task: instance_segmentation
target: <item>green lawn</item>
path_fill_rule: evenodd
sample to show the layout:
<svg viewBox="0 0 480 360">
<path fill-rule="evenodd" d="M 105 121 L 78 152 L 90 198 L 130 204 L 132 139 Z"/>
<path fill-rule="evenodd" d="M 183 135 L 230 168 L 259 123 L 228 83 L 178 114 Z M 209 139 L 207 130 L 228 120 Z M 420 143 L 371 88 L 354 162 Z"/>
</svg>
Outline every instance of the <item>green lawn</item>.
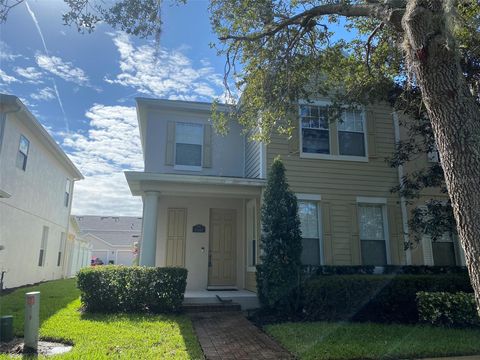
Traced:
<svg viewBox="0 0 480 360">
<path fill-rule="evenodd" d="M 314 322 L 312 323 L 286 323 L 266 326 L 266 331 L 300 359 L 341 359 L 345 360 L 362 359 L 405 359 L 414 358 L 480 354 L 480 329 L 450 329 L 425 326 L 394 325 L 351 323 L 336 323 Z"/>
<path fill-rule="evenodd" d="M 80 305 L 79 293 L 76 288 L 74 279 L 53 281 L 29 288 L 23 288 L 0 298 L 0 311 L 2 315 L 13 314 L 15 318 L 14 325 L 16 334 L 22 335 L 23 319 L 24 294 L 29 291 L 41 290 L 41 324 L 40 335 L 43 339 L 63 341 L 75 344 L 72 351 L 56 358 L 67 359 L 109 359 L 113 358 L 134 359 L 202 359 L 203 355 L 195 335 L 191 322 L 187 317 L 179 315 L 113 314 L 108 315 L 100 314 L 82 314 L 79 310 Z M 0 355 L 0 360 L 8 357 Z"/>
</svg>

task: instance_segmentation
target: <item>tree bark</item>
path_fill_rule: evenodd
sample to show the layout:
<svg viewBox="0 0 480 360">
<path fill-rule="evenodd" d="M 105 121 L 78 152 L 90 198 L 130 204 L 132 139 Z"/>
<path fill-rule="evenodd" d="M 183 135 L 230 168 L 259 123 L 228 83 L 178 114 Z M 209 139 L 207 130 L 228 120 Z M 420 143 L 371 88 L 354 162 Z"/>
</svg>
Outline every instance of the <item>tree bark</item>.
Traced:
<svg viewBox="0 0 480 360">
<path fill-rule="evenodd" d="M 445 175 L 446 182 L 453 209 L 461 244 L 465 252 L 466 262 L 480 315 L 480 106 L 470 92 L 460 67 L 459 55 L 450 27 L 451 15 L 445 5 L 450 1 L 432 0 L 409 0 L 402 22 L 404 33 L 404 47 L 408 64 L 415 80 L 421 88 L 422 95 L 432 126 Z"/>
</svg>

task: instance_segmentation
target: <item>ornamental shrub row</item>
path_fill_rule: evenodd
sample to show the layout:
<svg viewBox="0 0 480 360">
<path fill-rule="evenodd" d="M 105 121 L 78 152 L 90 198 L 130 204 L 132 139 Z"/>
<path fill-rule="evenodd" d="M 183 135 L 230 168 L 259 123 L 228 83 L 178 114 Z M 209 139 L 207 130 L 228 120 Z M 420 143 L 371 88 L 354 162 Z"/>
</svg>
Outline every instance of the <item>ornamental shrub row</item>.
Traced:
<svg viewBox="0 0 480 360">
<path fill-rule="evenodd" d="M 311 279 L 306 282 L 303 291 L 304 315 L 308 321 L 324 320 L 331 321 L 345 320 L 362 321 L 414 323 L 419 321 L 416 300 L 416 293 L 421 291 L 468 292 L 473 292 L 467 274 L 417 275 L 403 275 L 342 275 L 320 276 Z"/>
<path fill-rule="evenodd" d="M 84 268 L 80 270 L 77 276 L 77 285 L 81 292 L 81 300 L 85 310 L 91 312 L 141 312 L 148 311 L 156 313 L 175 312 L 179 310 L 183 301 L 186 286 L 187 270 L 183 268 L 159 268 L 134 266 L 130 267 L 124 266 L 95 266 L 97 267 Z"/>
<path fill-rule="evenodd" d="M 465 274 L 468 273 L 466 267 L 454 266 L 404 266 L 388 265 L 376 268 L 375 266 L 366 265 L 344 266 L 327 266 L 305 265 L 303 267 L 303 272 L 306 277 L 317 275 L 337 275 L 360 274 L 440 274 L 460 273 Z"/>
<path fill-rule="evenodd" d="M 417 292 L 417 302 L 420 321 L 436 325 L 442 325 L 452 327 L 459 327 L 480 326 L 480 319 L 473 293 L 458 292 L 454 294 L 445 292 Z"/>
</svg>

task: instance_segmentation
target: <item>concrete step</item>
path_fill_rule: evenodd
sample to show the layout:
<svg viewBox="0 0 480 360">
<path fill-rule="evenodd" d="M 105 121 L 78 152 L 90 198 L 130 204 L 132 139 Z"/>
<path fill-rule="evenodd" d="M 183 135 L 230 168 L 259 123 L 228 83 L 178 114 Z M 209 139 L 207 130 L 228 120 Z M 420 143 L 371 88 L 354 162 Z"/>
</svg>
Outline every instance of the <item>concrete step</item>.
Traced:
<svg viewBox="0 0 480 360">
<path fill-rule="evenodd" d="M 231 302 L 233 303 L 184 303 L 182 307 L 183 311 L 187 313 L 210 312 L 224 312 L 241 311 L 241 305 L 237 303 Z"/>
</svg>

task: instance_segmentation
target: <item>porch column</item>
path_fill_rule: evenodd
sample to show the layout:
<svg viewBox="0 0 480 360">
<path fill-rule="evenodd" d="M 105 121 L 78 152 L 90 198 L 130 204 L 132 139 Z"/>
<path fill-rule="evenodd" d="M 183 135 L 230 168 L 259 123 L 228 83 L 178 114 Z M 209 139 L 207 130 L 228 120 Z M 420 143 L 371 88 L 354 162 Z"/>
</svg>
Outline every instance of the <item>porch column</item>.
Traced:
<svg viewBox="0 0 480 360">
<path fill-rule="evenodd" d="M 143 236 L 140 248 L 140 254 L 139 265 L 146 266 L 155 266 L 156 250 L 157 221 L 158 209 L 158 199 L 159 193 L 154 191 L 146 191 L 144 197 L 143 226 Z"/>
</svg>

